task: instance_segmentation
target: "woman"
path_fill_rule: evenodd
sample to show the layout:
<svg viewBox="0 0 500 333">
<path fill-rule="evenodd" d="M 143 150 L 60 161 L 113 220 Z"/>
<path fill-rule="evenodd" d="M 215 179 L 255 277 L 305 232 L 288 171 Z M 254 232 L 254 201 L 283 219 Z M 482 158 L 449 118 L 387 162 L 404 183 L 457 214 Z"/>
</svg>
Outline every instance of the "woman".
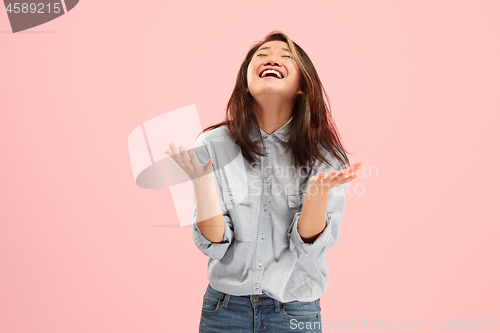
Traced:
<svg viewBox="0 0 500 333">
<path fill-rule="evenodd" d="M 320 298 L 328 288 L 325 252 L 337 242 L 346 194 L 346 183 L 354 179 L 361 163 L 350 164 L 323 97 L 328 99 L 314 67 L 306 52 L 280 31 L 268 34 L 265 39 L 251 48 L 239 70 L 236 84 L 226 109 L 226 118 L 223 122 L 206 128 L 189 152 L 172 144 L 166 151 L 189 176 L 192 182 L 195 196 L 193 239 L 197 247 L 208 256 L 208 285 L 203 299 L 200 332 L 322 332 Z"/>
</svg>

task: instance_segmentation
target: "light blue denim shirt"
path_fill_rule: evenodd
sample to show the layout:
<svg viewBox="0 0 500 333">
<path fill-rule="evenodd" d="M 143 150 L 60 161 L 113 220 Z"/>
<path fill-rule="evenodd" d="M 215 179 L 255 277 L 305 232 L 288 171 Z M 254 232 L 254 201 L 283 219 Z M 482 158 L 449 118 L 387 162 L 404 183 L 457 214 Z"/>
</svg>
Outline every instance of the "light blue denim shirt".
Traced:
<svg viewBox="0 0 500 333">
<path fill-rule="evenodd" d="M 269 296 L 282 302 L 299 301 L 313 301 L 325 294 L 328 284 L 325 279 L 328 273 L 325 252 L 337 242 L 346 196 L 346 184 L 330 189 L 325 217 L 326 227 L 312 244 L 304 243 L 297 230 L 297 225 L 301 212 L 310 176 L 335 170 L 342 170 L 341 163 L 318 143 L 318 148 L 332 166 L 317 160 L 312 171 L 305 167 L 298 170 L 293 166 L 290 150 L 283 156 L 288 144 L 290 118 L 288 122 L 270 135 L 260 129 L 260 133 L 250 132 L 250 139 L 258 142 L 262 136 L 267 156 L 257 156 L 260 162 L 252 166 L 244 159 L 227 126 L 222 126 L 199 135 L 193 149 L 200 163 L 205 164 L 212 158 L 215 177 L 215 185 L 225 223 L 225 231 L 222 243 L 212 243 L 201 234 L 196 222 L 196 202 L 194 197 L 194 218 L 192 237 L 196 245 L 208 257 L 208 277 L 210 285 L 220 292 L 239 296 L 265 293 Z"/>
</svg>

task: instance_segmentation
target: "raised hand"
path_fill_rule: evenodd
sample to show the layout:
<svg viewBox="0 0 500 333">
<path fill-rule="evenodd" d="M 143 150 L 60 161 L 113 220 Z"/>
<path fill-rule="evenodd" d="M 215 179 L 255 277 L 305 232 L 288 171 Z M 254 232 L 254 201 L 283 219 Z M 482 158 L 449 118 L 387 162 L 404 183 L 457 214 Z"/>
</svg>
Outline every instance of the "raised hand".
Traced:
<svg viewBox="0 0 500 333">
<path fill-rule="evenodd" d="M 173 143 L 169 143 L 170 148 L 165 149 L 165 153 L 169 155 L 181 168 L 190 178 L 194 185 L 198 185 L 213 184 L 214 180 L 214 174 L 212 168 L 213 161 L 211 158 L 204 166 L 199 162 L 193 150 L 186 151 L 181 145 L 178 150 Z"/>
<path fill-rule="evenodd" d="M 356 171 L 360 169 L 363 165 L 362 162 L 356 162 L 348 168 L 342 171 L 333 170 L 325 175 L 322 171 L 319 175 L 310 176 L 308 192 L 310 188 L 316 193 L 328 193 L 330 189 L 334 187 L 339 186 L 352 180 L 357 177 Z"/>
</svg>

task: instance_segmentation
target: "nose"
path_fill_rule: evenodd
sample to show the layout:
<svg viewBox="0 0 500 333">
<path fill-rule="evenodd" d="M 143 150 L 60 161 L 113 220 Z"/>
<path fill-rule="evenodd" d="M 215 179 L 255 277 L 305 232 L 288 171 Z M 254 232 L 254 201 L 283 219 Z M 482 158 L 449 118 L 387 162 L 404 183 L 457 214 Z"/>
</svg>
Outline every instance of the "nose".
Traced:
<svg viewBox="0 0 500 333">
<path fill-rule="evenodd" d="M 267 66 L 268 65 L 275 66 L 273 65 L 281 66 L 281 64 L 279 64 L 276 60 L 275 61 L 273 57 L 272 59 L 268 60 L 265 65 Z"/>
</svg>

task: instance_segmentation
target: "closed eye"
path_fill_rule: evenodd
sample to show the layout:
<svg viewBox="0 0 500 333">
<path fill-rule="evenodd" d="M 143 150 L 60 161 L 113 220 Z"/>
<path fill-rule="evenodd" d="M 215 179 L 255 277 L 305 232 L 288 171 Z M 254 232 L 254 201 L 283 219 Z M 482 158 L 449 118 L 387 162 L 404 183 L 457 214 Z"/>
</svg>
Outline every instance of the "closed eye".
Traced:
<svg viewBox="0 0 500 333">
<path fill-rule="evenodd" d="M 267 56 L 264 54 L 257 54 L 257 56 Z M 291 58 L 291 56 L 285 55 L 282 57 L 286 57 Z"/>
</svg>

